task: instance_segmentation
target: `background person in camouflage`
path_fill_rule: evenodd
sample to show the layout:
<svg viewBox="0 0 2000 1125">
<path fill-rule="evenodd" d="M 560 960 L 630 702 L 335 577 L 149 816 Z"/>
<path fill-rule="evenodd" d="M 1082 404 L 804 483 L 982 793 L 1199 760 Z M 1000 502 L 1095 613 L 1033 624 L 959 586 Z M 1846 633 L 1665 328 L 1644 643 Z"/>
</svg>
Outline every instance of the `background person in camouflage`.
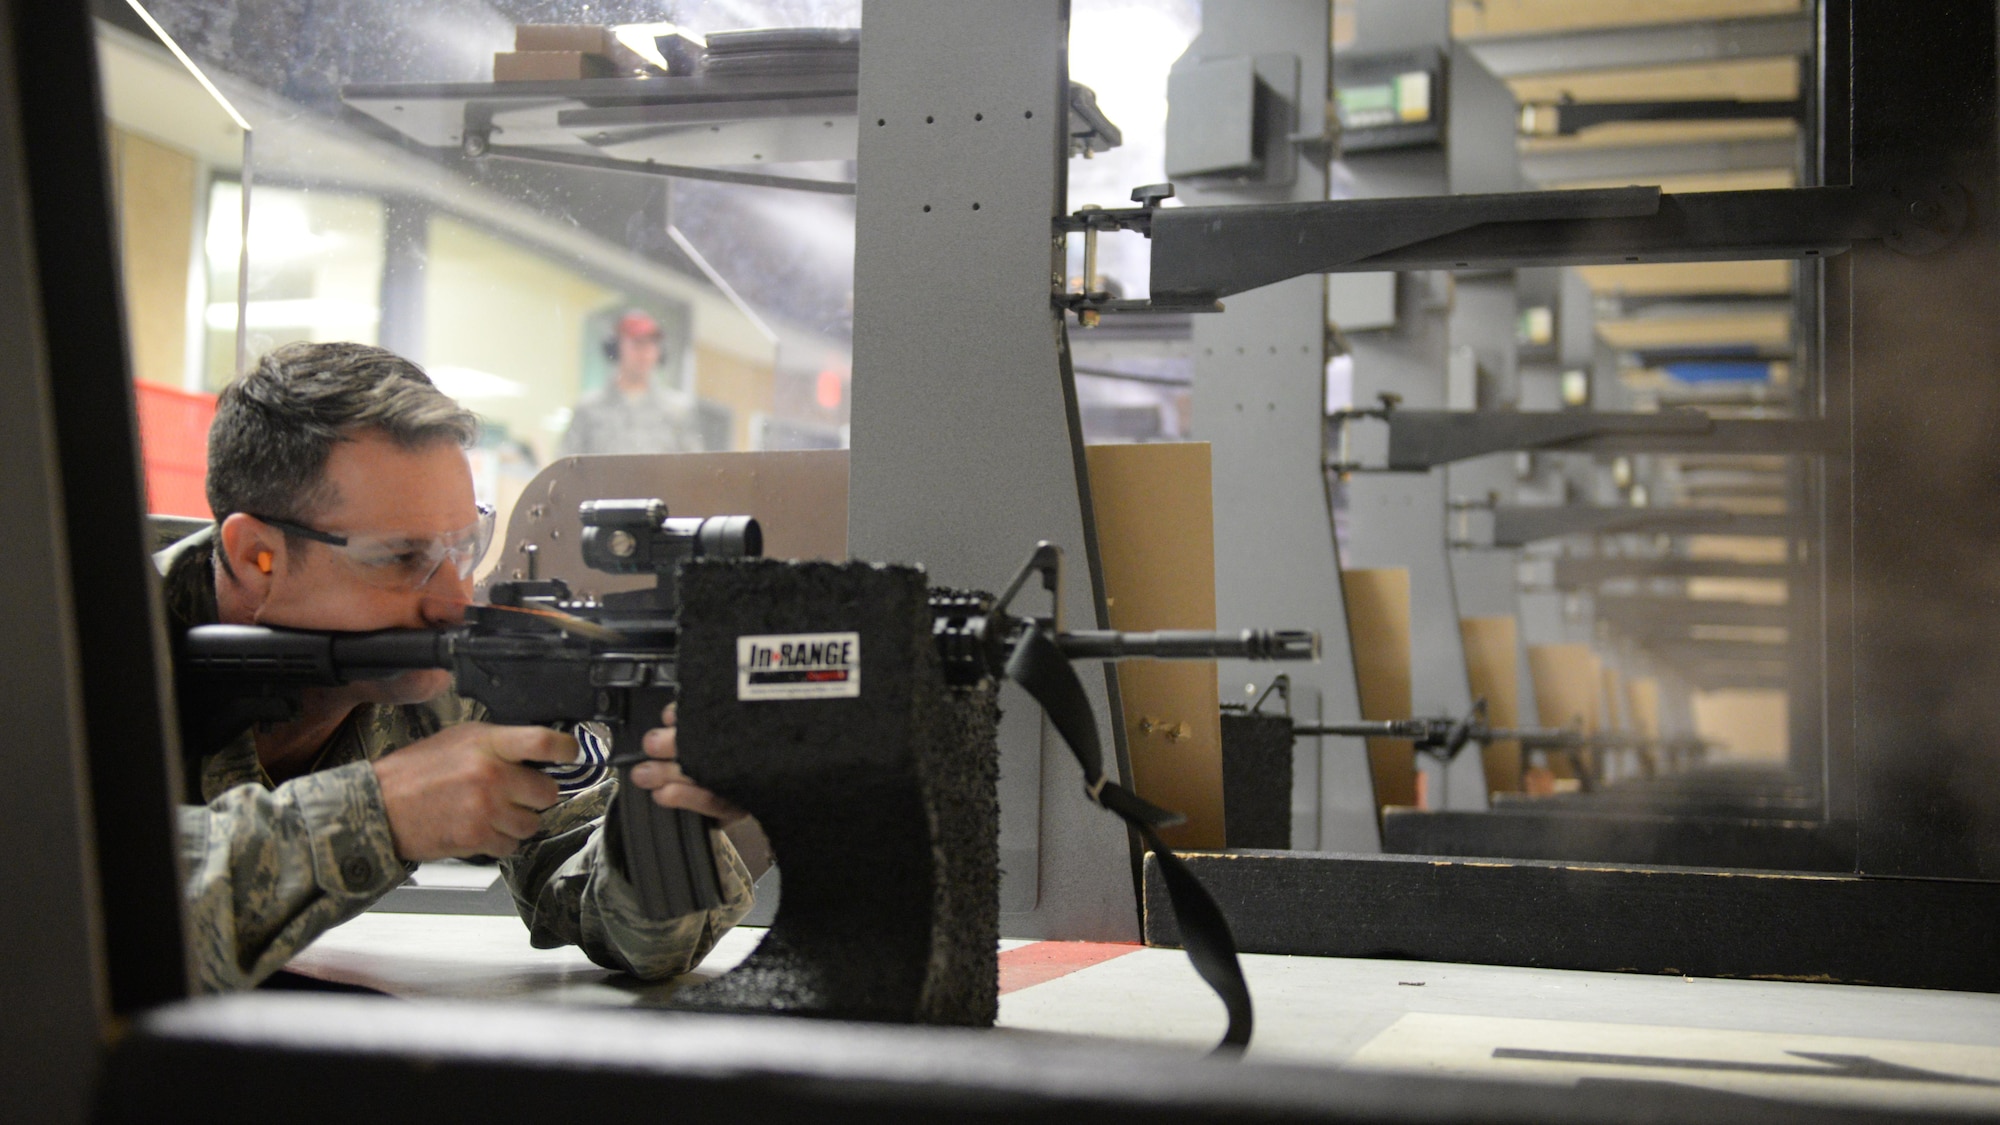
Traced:
<svg viewBox="0 0 2000 1125">
<path fill-rule="evenodd" d="M 615 367 L 605 384 L 577 401 L 559 449 L 559 456 L 700 452 L 705 448 L 697 419 L 693 394 L 664 386 L 657 376 L 664 353 L 664 335 L 656 319 L 636 308 L 622 315 L 606 350 Z"/>
<path fill-rule="evenodd" d="M 713 838 L 727 903 L 717 910 L 659 922 L 644 917 L 634 888 L 607 863 L 600 823 L 616 780 L 560 801 L 556 783 L 531 764 L 575 760 L 575 740 L 552 729 L 490 725 L 478 705 L 451 694 L 448 672 L 425 669 L 384 681 L 307 693 L 298 720 L 256 728 L 197 764 L 180 820 L 196 986 L 206 992 L 254 986 L 326 930 L 356 915 L 404 880 L 418 861 L 496 855 L 536 947 L 575 943 L 596 963 L 651 979 L 691 969 L 750 906 L 749 873 L 720 831 Z M 418 367 L 382 349 L 353 344 L 292 344 L 275 350 L 222 394 L 210 437 L 207 494 L 218 523 L 161 552 L 170 622 L 175 642 L 193 625 L 219 622 L 348 630 L 443 626 L 461 620 L 473 566 L 490 533 L 490 514 L 477 510 L 465 448 L 476 435 L 475 417 L 435 389 Z M 743 815 L 679 773 L 670 713 L 644 740 L 651 761 L 634 769 L 633 780 L 663 806 L 693 809 L 727 822 Z"/>
</svg>

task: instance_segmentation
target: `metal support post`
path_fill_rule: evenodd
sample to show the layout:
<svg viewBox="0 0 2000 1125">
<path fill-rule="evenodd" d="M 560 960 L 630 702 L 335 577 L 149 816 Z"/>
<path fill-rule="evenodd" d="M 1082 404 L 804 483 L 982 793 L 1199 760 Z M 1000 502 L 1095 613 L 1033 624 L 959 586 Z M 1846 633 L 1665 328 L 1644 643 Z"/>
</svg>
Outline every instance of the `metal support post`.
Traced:
<svg viewBox="0 0 2000 1125">
<path fill-rule="evenodd" d="M 1225 313 L 1194 318 L 1194 433 L 1213 447 L 1218 618 L 1230 621 L 1293 621 L 1320 631 L 1325 641 L 1321 663 L 1291 671 L 1294 713 L 1320 722 L 1360 718 L 1326 478 L 1323 472 L 1326 303 L 1324 278 L 1307 275 L 1232 300 Z M 1298 75 L 1289 144 L 1323 134 L 1328 77 L 1328 6 L 1311 0 L 1249 0 L 1205 8 L 1203 31 L 1175 67 L 1178 75 L 1235 59 L 1290 60 Z M 1352 739 L 1299 738 L 1295 749 L 1292 844 L 1295 848 L 1358 852 L 1380 850 L 1367 758 Z M 1188 204 L 1233 204 L 1325 200 L 1328 183 L 1323 159 L 1300 153 L 1289 185 L 1192 181 L 1182 194 Z M 1222 699 L 1246 701 L 1246 684 L 1261 689 L 1270 676 L 1233 660 L 1220 665 Z M 1171 103 L 1169 136 L 1178 137 L 1203 106 Z"/>
<path fill-rule="evenodd" d="M 1107 625 L 1065 329 L 1049 298 L 1062 275 L 1051 223 L 1066 207 L 1068 5 L 1060 0 L 866 0 L 860 86 L 854 352 L 856 372 L 850 479 L 849 550 L 857 559 L 922 562 L 936 584 L 996 591 L 1039 539 L 1060 544 L 1076 563 L 1062 609 L 1072 627 Z M 1001 701 L 1001 931 L 1008 937 L 1132 941 L 1138 931 L 1132 857 L 1123 827 L 1090 802 L 1060 743 L 1026 699 L 1009 690 Z M 1123 740 L 1109 678 L 1086 676 L 1099 726 Z"/>
<path fill-rule="evenodd" d="M 1455 485 L 1444 468 L 1392 476 L 1365 473 L 1348 478 L 1351 519 L 1347 565 L 1354 567 L 1400 567 L 1409 570 L 1411 596 L 1411 682 L 1414 713 L 1466 714 L 1472 699 L 1460 620 L 1462 614 L 1448 541 L 1450 500 L 1470 488 L 1481 496 L 1498 484 L 1489 465 Z M 1473 281 L 1461 314 L 1453 277 L 1440 273 L 1401 275 L 1397 327 L 1353 336 L 1356 404 L 1371 402 L 1381 393 L 1397 394 L 1410 407 L 1434 411 L 1474 411 L 1478 406 L 1482 355 L 1489 375 L 1511 383 L 1512 286 Z M 1347 160 L 1358 197 L 1514 191 L 1522 186 L 1511 139 L 1502 146 L 1489 135 L 1511 129 L 1513 97 L 1462 48 L 1453 48 L 1445 32 L 1431 45 L 1450 54 L 1443 153 L 1356 154 Z M 1436 17 L 1428 25 L 1442 29 L 1445 4 L 1428 2 L 1422 5 L 1402 4 L 1363 6 L 1357 17 L 1357 52 L 1411 46 L 1404 41 L 1409 7 L 1427 7 Z M 1432 790 L 1454 808 L 1485 808 L 1485 784 L 1479 759 L 1465 756 L 1432 776 Z M 1396 41 L 1380 43 L 1372 19 L 1391 22 Z M 1631 203 L 1608 195 L 1591 205 L 1617 209 Z M 1482 608 L 1492 612 L 1491 598 L 1481 596 Z"/>
<path fill-rule="evenodd" d="M 1868 874 L 2000 879 L 2000 713 L 1990 688 L 1999 678 L 2000 601 L 1992 592 L 1992 561 L 2000 556 L 1993 481 L 2000 478 L 2000 387 L 1992 376 L 1992 357 L 2000 351 L 2000 227 L 1991 219 L 2000 200 L 1996 153 L 1996 10 L 1987 0 L 1956 0 L 1924 6 L 1921 15 L 1866 3 L 1851 4 L 1852 180 L 1857 191 L 1921 181 L 1962 184 L 1976 218 L 1959 241 L 1927 257 L 1910 258 L 1878 245 L 1857 246 L 1848 259 L 1843 308 L 1825 310 L 1848 330 L 1827 340 L 1826 363 L 1852 379 L 1851 588 L 1831 590 L 1830 614 L 1852 617 L 1852 705 L 1834 718 L 1853 728 L 1858 778 L 1860 869 Z"/>
</svg>

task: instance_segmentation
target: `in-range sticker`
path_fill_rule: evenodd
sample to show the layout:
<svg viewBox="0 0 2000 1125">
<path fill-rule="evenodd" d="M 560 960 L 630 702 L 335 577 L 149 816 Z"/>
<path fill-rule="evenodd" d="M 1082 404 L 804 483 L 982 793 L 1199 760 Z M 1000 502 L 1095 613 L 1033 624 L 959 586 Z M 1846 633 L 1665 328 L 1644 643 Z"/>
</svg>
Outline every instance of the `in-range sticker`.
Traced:
<svg viewBox="0 0 2000 1125">
<path fill-rule="evenodd" d="M 753 636 L 738 637 L 738 699 L 745 701 L 818 699 L 859 697 L 859 635 L 854 632 Z"/>
</svg>

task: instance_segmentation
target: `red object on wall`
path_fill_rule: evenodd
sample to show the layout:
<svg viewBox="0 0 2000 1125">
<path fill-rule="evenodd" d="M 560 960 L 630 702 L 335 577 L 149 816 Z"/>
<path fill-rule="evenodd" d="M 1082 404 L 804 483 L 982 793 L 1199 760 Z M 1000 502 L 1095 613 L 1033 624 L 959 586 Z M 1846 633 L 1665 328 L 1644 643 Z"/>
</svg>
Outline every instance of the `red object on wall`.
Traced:
<svg viewBox="0 0 2000 1125">
<path fill-rule="evenodd" d="M 150 513 L 213 518 L 204 495 L 208 432 L 215 413 L 217 398 L 212 394 L 186 391 L 138 380 L 134 385 L 140 438 Z"/>
</svg>

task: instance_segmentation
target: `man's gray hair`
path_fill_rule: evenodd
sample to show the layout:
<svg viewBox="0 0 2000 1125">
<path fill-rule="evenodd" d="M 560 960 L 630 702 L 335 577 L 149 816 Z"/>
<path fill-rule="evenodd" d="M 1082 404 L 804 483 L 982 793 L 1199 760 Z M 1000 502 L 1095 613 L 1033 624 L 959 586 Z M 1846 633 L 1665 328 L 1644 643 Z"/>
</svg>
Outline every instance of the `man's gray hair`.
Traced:
<svg viewBox="0 0 2000 1125">
<path fill-rule="evenodd" d="M 379 432 L 403 448 L 412 449 L 443 439 L 468 447 L 477 438 L 478 418 L 437 389 L 417 365 L 385 349 L 354 343 L 302 343 L 285 344 L 262 357 L 254 368 L 222 391 L 209 435 L 207 489 L 210 508 L 218 520 L 236 512 L 303 522 L 331 499 L 324 487 L 324 470 L 334 445 L 365 430 Z"/>
</svg>

